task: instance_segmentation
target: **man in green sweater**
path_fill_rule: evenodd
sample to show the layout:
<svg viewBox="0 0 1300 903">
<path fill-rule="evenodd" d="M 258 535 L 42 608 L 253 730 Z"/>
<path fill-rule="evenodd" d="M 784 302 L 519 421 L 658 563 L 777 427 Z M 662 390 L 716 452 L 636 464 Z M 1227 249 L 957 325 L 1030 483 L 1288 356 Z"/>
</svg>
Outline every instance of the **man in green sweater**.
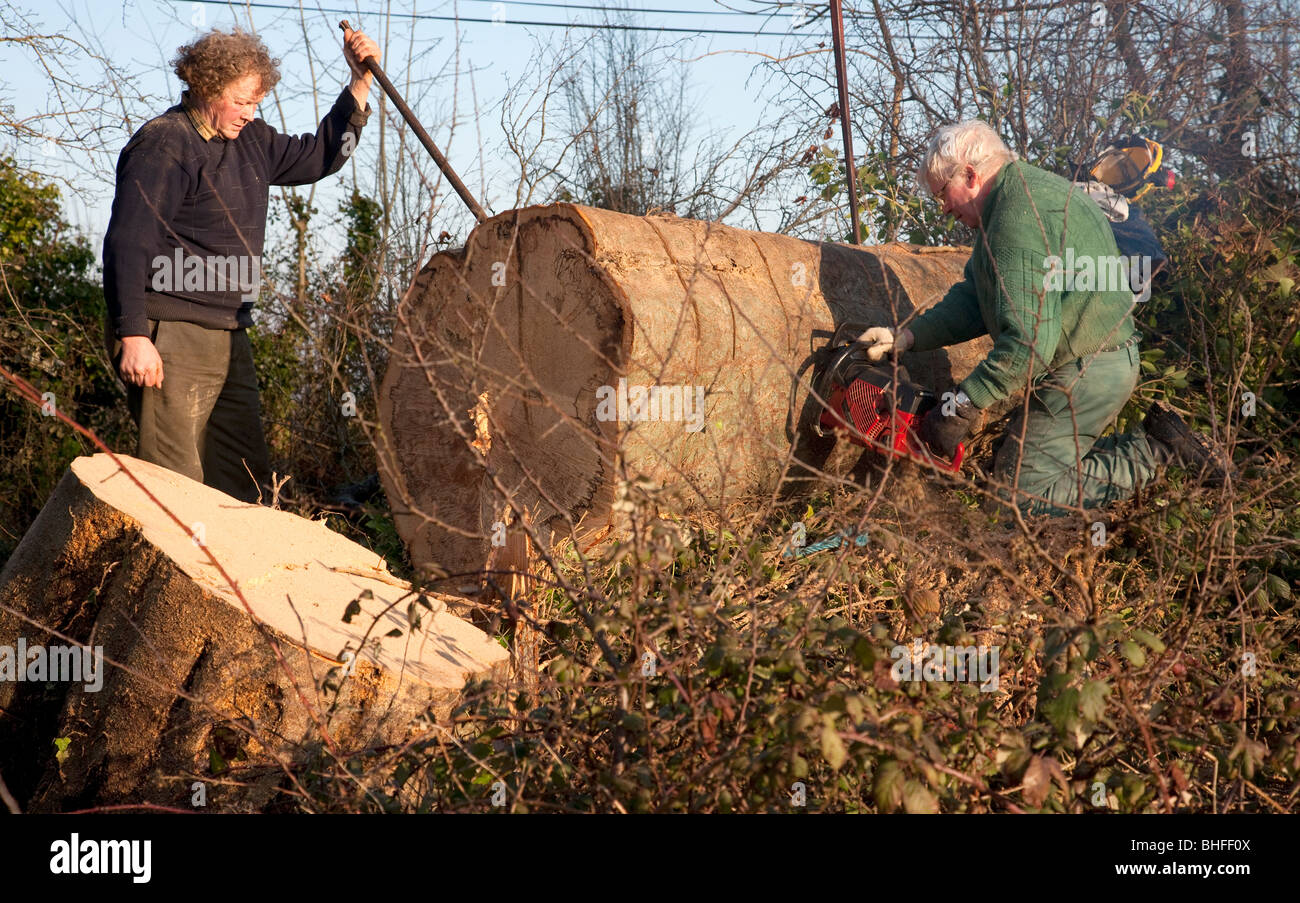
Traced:
<svg viewBox="0 0 1300 903">
<path fill-rule="evenodd" d="M 930 141 L 918 178 L 949 214 L 976 231 L 976 242 L 962 279 L 941 300 L 902 329 L 874 328 L 863 334 L 870 359 L 957 344 L 988 334 L 994 341 L 992 352 L 921 421 L 918 434 L 937 453 L 949 459 L 980 418 L 980 409 L 1029 389 L 1027 402 L 1018 409 L 995 456 L 992 476 L 999 495 L 1029 514 L 1060 515 L 1126 498 L 1155 477 L 1158 466 L 1174 463 L 1223 479 L 1214 451 L 1164 405 L 1153 406 L 1140 432 L 1098 438 L 1130 398 L 1139 376 L 1139 337 L 1131 313 L 1134 301 L 1127 276 L 1130 262 L 1120 257 L 1108 220 L 1087 194 L 1063 178 L 1018 160 L 986 122 L 972 120 L 940 129 Z"/>
</svg>

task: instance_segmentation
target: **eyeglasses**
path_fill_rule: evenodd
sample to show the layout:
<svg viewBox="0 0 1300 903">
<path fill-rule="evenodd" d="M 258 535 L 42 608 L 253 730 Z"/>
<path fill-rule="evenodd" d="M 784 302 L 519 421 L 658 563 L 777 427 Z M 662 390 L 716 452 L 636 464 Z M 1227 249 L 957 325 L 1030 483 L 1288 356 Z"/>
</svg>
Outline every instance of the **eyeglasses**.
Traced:
<svg viewBox="0 0 1300 903">
<path fill-rule="evenodd" d="M 962 173 L 958 173 L 948 179 L 941 187 L 939 191 L 934 193 L 933 196 L 938 203 L 942 206 L 946 203 L 946 193 L 948 188 L 955 179 L 959 177 Z"/>
</svg>

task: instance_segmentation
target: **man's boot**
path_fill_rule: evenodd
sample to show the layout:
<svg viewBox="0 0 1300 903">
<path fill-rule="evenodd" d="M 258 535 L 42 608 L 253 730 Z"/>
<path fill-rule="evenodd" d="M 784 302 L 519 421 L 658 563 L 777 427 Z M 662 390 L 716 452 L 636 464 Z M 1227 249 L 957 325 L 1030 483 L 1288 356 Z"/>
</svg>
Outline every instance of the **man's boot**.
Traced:
<svg viewBox="0 0 1300 903">
<path fill-rule="evenodd" d="M 1176 465 L 1186 469 L 1192 477 L 1200 476 L 1207 485 L 1221 486 L 1228 474 L 1225 464 L 1232 466 L 1229 457 L 1206 437 L 1190 429 L 1174 410 L 1158 400 L 1152 404 L 1143 421 L 1147 439 L 1158 464 L 1163 466 Z M 1232 477 L 1238 474 L 1233 466 Z"/>
</svg>

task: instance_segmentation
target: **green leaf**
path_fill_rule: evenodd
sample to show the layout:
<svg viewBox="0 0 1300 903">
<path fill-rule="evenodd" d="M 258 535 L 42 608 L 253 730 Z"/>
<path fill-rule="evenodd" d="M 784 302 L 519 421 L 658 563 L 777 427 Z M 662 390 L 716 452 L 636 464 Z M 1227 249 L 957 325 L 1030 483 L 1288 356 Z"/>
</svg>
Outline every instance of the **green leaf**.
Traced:
<svg viewBox="0 0 1300 903">
<path fill-rule="evenodd" d="M 847 752 L 843 742 L 835 728 L 833 720 L 827 720 L 823 726 L 820 741 L 822 754 L 833 770 L 837 770 L 843 765 L 847 758 Z"/>
<path fill-rule="evenodd" d="M 211 773 L 215 775 L 224 773 L 228 767 L 227 763 L 218 751 L 214 747 L 209 749 L 209 768 Z"/>
<path fill-rule="evenodd" d="M 1004 733 L 1000 745 L 994 755 L 994 764 L 998 766 L 1004 774 L 1009 776 L 1018 773 L 1028 760 L 1030 754 L 1025 744 L 1024 738 L 1021 734 Z"/>
<path fill-rule="evenodd" d="M 1072 688 L 1067 688 L 1057 697 L 1042 705 L 1042 711 L 1049 721 L 1059 732 L 1066 733 L 1073 722 L 1077 720 L 1079 705 L 1079 690 Z"/>
<path fill-rule="evenodd" d="M 70 754 L 68 750 L 71 740 L 69 737 L 60 737 L 53 740 L 56 747 L 56 760 L 61 764 L 69 758 Z"/>
<path fill-rule="evenodd" d="M 1105 701 L 1111 690 L 1106 682 L 1093 680 L 1085 683 L 1080 693 L 1079 700 L 1079 709 L 1084 718 L 1094 722 L 1099 721 L 1103 716 L 1105 709 Z"/>
<path fill-rule="evenodd" d="M 1146 655 L 1142 648 L 1136 643 L 1127 640 L 1120 643 L 1120 652 L 1128 661 L 1136 667 L 1142 667 L 1146 661 Z"/>
<path fill-rule="evenodd" d="M 872 670 L 876 661 L 876 653 L 868 637 L 860 635 L 853 644 L 853 655 L 859 667 L 863 670 L 868 672 Z"/>
<path fill-rule="evenodd" d="M 1166 647 L 1159 637 L 1153 633 L 1143 629 L 1137 628 L 1132 631 L 1133 637 L 1158 655 L 1164 652 Z"/>
<path fill-rule="evenodd" d="M 909 814 L 937 814 L 939 809 L 937 800 L 924 784 L 916 780 L 907 780 L 903 788 L 903 804 L 905 811 Z"/>
<path fill-rule="evenodd" d="M 902 768 L 897 761 L 891 759 L 883 762 L 877 767 L 873 783 L 873 797 L 880 811 L 888 813 L 895 812 L 902 805 L 905 779 Z"/>
<path fill-rule="evenodd" d="M 351 623 L 352 618 L 363 611 L 358 600 L 354 599 L 348 603 L 342 618 L 343 623 Z"/>
</svg>

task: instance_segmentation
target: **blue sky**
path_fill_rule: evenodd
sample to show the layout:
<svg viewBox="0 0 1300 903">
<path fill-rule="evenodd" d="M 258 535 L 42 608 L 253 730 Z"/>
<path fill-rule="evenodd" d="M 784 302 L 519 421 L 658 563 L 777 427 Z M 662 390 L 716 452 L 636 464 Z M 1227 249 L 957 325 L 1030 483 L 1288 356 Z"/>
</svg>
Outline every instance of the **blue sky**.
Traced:
<svg viewBox="0 0 1300 903">
<path fill-rule="evenodd" d="M 510 81 L 522 76 L 542 45 L 554 48 L 565 36 L 566 28 L 522 24 L 526 20 L 575 23 L 604 21 L 596 0 L 548 0 L 553 5 L 487 0 L 449 0 L 425 3 L 393 2 L 388 21 L 376 12 L 385 6 L 384 0 L 356 4 L 323 2 L 302 9 L 318 77 L 319 93 L 311 97 L 308 60 L 298 8 L 288 0 L 272 0 L 256 5 L 139 0 L 117 3 L 66 0 L 58 5 L 17 2 L 45 34 L 66 34 L 101 50 L 115 65 L 136 74 L 145 102 L 109 103 L 126 115 L 103 133 L 103 152 L 89 158 L 54 146 L 38 142 L 0 148 L 23 162 L 37 157 L 44 170 L 66 173 L 78 192 L 64 195 L 68 216 L 98 247 L 108 220 L 112 195 L 111 167 L 132 130 L 176 101 L 181 87 L 167 63 L 178 47 L 205 29 L 251 23 L 282 62 L 278 110 L 269 96 L 260 114 L 276 128 L 295 133 L 311 131 L 348 79 L 337 22 L 344 17 L 380 42 L 387 72 L 400 89 L 408 74 L 435 81 L 408 101 L 475 194 L 497 213 L 512 206 L 514 184 L 501 139 L 500 107 Z M 750 77 L 762 54 L 827 40 L 822 30 L 792 38 L 790 16 L 735 15 L 713 0 L 627 0 L 626 6 L 679 12 L 638 12 L 631 21 L 648 26 L 763 31 L 781 36 L 645 34 L 646 41 L 674 42 L 674 55 L 687 60 L 701 130 L 739 136 L 765 113 L 764 80 Z M 4 99 L 20 118 L 51 109 L 51 81 L 32 55 L 13 43 L 0 43 L 0 65 L 6 73 Z M 103 77 L 99 65 L 86 54 L 71 53 L 70 70 L 75 79 L 91 85 Z M 318 209 L 331 209 L 344 181 L 336 177 L 321 186 Z M 492 19 L 498 22 L 452 22 L 399 15 L 413 11 L 421 15 Z M 758 10 L 761 4 L 748 0 L 728 1 L 733 10 Z M 454 109 L 458 126 L 451 143 L 447 142 Z M 374 117 L 362 141 L 375 140 Z M 476 129 L 480 130 L 484 152 L 480 161 Z M 473 114 L 475 94 L 481 115 L 475 124 Z M 367 173 L 358 173 L 363 191 Z M 370 101 L 377 106 L 378 85 Z"/>
</svg>

